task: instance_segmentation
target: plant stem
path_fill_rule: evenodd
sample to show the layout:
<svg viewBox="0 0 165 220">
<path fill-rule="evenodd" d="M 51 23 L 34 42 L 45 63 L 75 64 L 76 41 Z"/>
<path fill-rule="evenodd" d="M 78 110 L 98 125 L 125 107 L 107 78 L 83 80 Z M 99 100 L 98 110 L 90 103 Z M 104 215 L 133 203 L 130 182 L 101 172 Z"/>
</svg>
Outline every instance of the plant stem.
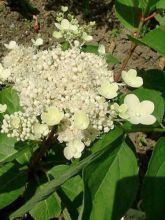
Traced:
<svg viewBox="0 0 165 220">
<path fill-rule="evenodd" d="M 44 155 L 48 150 L 49 148 L 55 133 L 55 128 L 52 128 L 52 129 L 48 136 L 45 140 L 43 140 L 41 147 L 35 152 L 34 153 L 32 157 L 31 161 L 29 165 L 29 170 L 32 171 L 36 169 L 36 165 L 38 165 L 38 164 Z"/>
<path fill-rule="evenodd" d="M 133 42 L 132 41 L 131 47 L 126 58 L 125 58 L 119 71 L 115 76 L 115 82 L 119 82 L 121 79 L 121 74 L 123 70 L 124 70 L 133 54 L 137 46 L 137 44 Z"/>
<path fill-rule="evenodd" d="M 140 128 L 142 129 L 138 128 L 134 128 L 131 130 L 125 130 L 126 133 L 143 132 L 155 132 L 164 133 L 165 132 L 165 128 Z"/>
<path fill-rule="evenodd" d="M 124 70 L 133 54 L 135 50 L 138 45 L 134 42 L 133 43 L 132 41 L 131 46 L 129 50 L 128 54 L 124 60 L 123 61 L 121 67 L 119 71 L 115 76 L 115 82 L 119 82 L 121 79 L 121 75 L 123 70 Z M 141 32 L 145 21 L 144 19 L 140 19 L 140 24 L 139 22 L 138 30 L 136 34 L 137 38 L 139 36 Z"/>
</svg>

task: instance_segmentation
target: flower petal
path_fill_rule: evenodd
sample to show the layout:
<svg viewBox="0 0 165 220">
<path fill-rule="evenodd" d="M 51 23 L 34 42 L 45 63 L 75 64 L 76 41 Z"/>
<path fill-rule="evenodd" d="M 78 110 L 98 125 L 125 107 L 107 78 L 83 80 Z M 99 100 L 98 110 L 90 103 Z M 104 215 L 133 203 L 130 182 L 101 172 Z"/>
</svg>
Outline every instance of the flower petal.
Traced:
<svg viewBox="0 0 165 220">
<path fill-rule="evenodd" d="M 65 147 L 63 152 L 65 157 L 65 158 L 69 160 L 73 158 L 73 155 L 72 148 L 69 147 Z"/>
<path fill-rule="evenodd" d="M 140 118 L 135 116 L 136 115 L 129 115 L 129 118 L 127 120 L 132 124 L 139 124 L 140 122 Z"/>
<path fill-rule="evenodd" d="M 127 105 L 129 110 L 134 110 L 138 105 L 139 107 L 140 100 L 139 102 L 139 98 L 135 95 L 133 94 L 129 94 L 125 97 L 124 101 L 124 105 L 125 103 Z"/>
<path fill-rule="evenodd" d="M 141 114 L 146 115 L 152 114 L 154 110 L 154 103 L 150 101 L 146 100 L 145 100 L 141 102 L 140 105 L 141 106 L 140 110 Z"/>
<path fill-rule="evenodd" d="M 148 115 L 140 117 L 140 123 L 144 125 L 151 125 L 155 123 L 156 121 L 156 117 L 152 115 Z"/>
</svg>

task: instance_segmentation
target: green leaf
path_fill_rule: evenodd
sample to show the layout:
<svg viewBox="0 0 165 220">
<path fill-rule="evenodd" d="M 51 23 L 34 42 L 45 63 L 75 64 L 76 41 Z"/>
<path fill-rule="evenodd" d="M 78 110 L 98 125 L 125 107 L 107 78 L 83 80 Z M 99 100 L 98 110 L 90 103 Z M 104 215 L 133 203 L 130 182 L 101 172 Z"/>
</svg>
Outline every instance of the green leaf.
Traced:
<svg viewBox="0 0 165 220">
<path fill-rule="evenodd" d="M 96 152 L 105 148 L 110 145 L 110 144 L 116 140 L 121 139 L 122 139 L 124 134 L 123 135 L 123 131 L 121 127 L 116 127 L 115 129 L 106 134 L 103 134 L 97 142 L 91 146 L 91 150 L 92 152 Z"/>
<path fill-rule="evenodd" d="M 61 187 L 61 188 L 68 198 L 72 201 L 82 192 L 83 188 L 83 183 L 81 178 L 78 174 L 77 176 L 73 177 L 65 182 Z M 48 171 L 48 175 L 51 177 L 56 178 L 60 177 L 61 173 L 67 170 L 70 167 L 67 165 L 59 165 L 54 167 Z"/>
<path fill-rule="evenodd" d="M 162 28 L 157 28 L 149 32 L 144 36 L 142 40 L 146 45 L 159 52 L 161 54 L 159 55 L 165 56 L 165 30 L 161 29 Z"/>
<path fill-rule="evenodd" d="M 164 218 L 165 210 L 164 212 L 165 196 L 165 156 L 164 158 L 165 152 L 165 138 L 163 137 L 161 138 L 160 138 L 155 147 L 151 158 L 150 161 L 143 186 L 142 193 L 143 204 L 142 204 L 147 215 L 147 219 L 151 220 L 160 219 L 158 220 L 163 220 Z"/>
<path fill-rule="evenodd" d="M 84 194 L 84 208 L 82 217 L 78 219 L 87 220 L 101 220 L 99 219 L 109 220 L 120 219 L 131 205 L 135 197 L 137 189 L 137 178 L 138 168 L 136 158 L 135 156 L 128 146 L 124 142 L 122 145 L 114 146 L 112 150 L 112 148 L 101 157 L 94 161 L 85 168 L 83 174 L 84 185 L 85 189 Z"/>
<path fill-rule="evenodd" d="M 27 180 L 27 175 L 26 170 L 24 170 L 20 171 L 18 167 L 14 166 L 14 164 L 10 163 L 8 164 L 7 164 L 2 167 L 0 167 L 0 202 L 0 209 L 2 209 L 13 202 L 14 201 L 22 194 L 25 188 L 25 184 Z"/>
<path fill-rule="evenodd" d="M 143 15 L 146 17 L 153 11 L 156 9 L 156 5 L 159 0 L 142 0 L 140 1 L 139 2 L 139 6 L 141 7 L 143 11 Z"/>
<path fill-rule="evenodd" d="M 98 45 L 84 45 L 81 49 L 83 52 L 94 53 L 98 55 L 99 55 L 98 50 Z M 118 64 L 119 62 L 119 60 L 110 53 L 106 53 L 105 56 L 106 62 L 109 63 L 114 64 Z"/>
<path fill-rule="evenodd" d="M 1 164 L 1 163 L 8 160 L 8 158 L 10 158 L 17 152 L 14 148 L 15 142 L 16 144 L 16 139 L 12 138 L 9 138 L 5 135 L 7 134 L 0 134 L 0 166 Z"/>
<path fill-rule="evenodd" d="M 119 62 L 119 60 L 110 53 L 106 53 L 105 58 L 106 56 L 106 62 L 109 63 L 114 64 L 118 64 Z"/>
<path fill-rule="evenodd" d="M 118 17 L 122 24 L 131 31 L 137 31 L 138 26 L 140 21 L 139 16 L 141 14 L 141 10 L 138 7 L 138 1 L 136 0 L 116 0 L 115 4 L 117 17 Z"/>
<path fill-rule="evenodd" d="M 159 0 L 156 5 L 156 8 L 159 9 L 165 9 L 165 1 L 163 0 Z"/>
<path fill-rule="evenodd" d="M 157 14 L 155 18 L 159 23 L 161 29 L 165 29 L 165 16 L 161 16 L 160 14 Z"/>
<path fill-rule="evenodd" d="M 20 106 L 19 102 L 19 98 L 16 91 L 14 89 L 10 88 L 6 88 L 1 91 L 0 92 L 0 103 L 2 104 L 6 104 L 7 106 L 7 110 L 6 112 L 10 114 L 11 114 L 15 112 L 20 111 L 23 109 Z"/>
<path fill-rule="evenodd" d="M 37 144 L 29 142 L 26 142 L 22 143 L 21 141 L 21 149 L 20 147 L 18 151 L 16 148 L 20 143 L 15 143 L 16 142 L 15 140 L 11 138 L 7 138 L 5 135 L 3 140 L 2 138 L 1 140 L 1 134 L 0 137 L 0 150 L 1 150 L 0 157 L 0 166 L 1 166 L 5 163 L 10 162 L 14 160 L 19 158 L 28 151 L 30 150 L 28 149 L 34 149 L 32 148 L 38 147 Z M 2 144 L 5 142 L 6 145 Z M 14 149 L 14 144 L 15 144 L 15 148 Z M 1 145 L 1 141 L 2 139 L 2 143 Z M 5 146 L 7 147 L 4 147 Z M 2 148 L 2 151 L 1 149 Z"/>
<path fill-rule="evenodd" d="M 30 211 L 31 216 L 36 220 L 49 220 L 51 219 L 59 216 L 61 212 L 61 201 L 57 194 L 55 193 L 54 193 L 51 195 L 46 199 L 36 204 L 34 208 Z M 29 190 L 34 187 L 34 183 L 36 188 L 37 186 L 37 192 L 41 192 L 44 189 L 45 185 L 46 184 L 42 184 L 46 181 L 48 181 L 47 179 L 39 178 L 41 179 L 37 179 L 37 181 L 32 183 L 33 185 L 33 187 L 30 183 L 29 188 Z"/>
<path fill-rule="evenodd" d="M 28 202 L 16 211 L 15 212 L 11 214 L 10 218 L 12 219 L 23 215 L 24 214 L 28 212 L 39 202 L 45 199 L 50 195 L 56 190 L 58 186 L 60 186 L 66 182 L 69 179 L 80 172 L 82 169 L 94 160 L 98 158 L 108 150 L 110 146 L 109 147 L 107 142 L 106 144 L 107 148 L 106 146 L 104 149 L 92 154 L 78 163 L 77 165 L 73 165 L 69 167 L 66 171 L 62 172 L 61 173 L 60 177 L 57 179 L 52 180 L 48 183 L 47 183 L 42 191 L 43 192 L 38 192 L 33 196 L 31 198 Z"/>
<path fill-rule="evenodd" d="M 164 101 L 162 97 L 160 92 L 153 90 L 141 88 L 137 89 L 133 92 L 133 93 L 138 96 L 138 97 L 140 100 L 141 101 L 145 100 L 149 100 L 153 102 L 155 107 L 153 114 L 156 118 L 159 123 L 161 123 L 163 118 L 164 112 Z"/>
<path fill-rule="evenodd" d="M 158 91 L 162 92 L 164 97 L 165 97 L 165 71 L 163 71 L 156 69 L 150 69 L 152 70 L 142 71 L 141 70 L 140 75 L 143 79 L 143 87 L 150 89 L 158 90 Z"/>
</svg>

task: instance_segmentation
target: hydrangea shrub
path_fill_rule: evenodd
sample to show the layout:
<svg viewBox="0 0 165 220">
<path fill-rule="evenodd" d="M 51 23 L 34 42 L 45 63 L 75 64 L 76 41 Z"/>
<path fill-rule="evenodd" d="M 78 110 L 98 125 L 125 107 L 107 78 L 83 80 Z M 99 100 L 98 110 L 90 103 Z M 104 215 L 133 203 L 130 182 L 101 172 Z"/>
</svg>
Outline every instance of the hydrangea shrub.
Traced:
<svg viewBox="0 0 165 220">
<path fill-rule="evenodd" d="M 139 180 L 138 175 L 139 169 L 138 158 L 134 147 L 130 141 L 128 133 L 139 132 L 158 132 L 162 135 L 165 130 L 164 124 L 164 98 L 165 90 L 161 85 L 164 79 L 164 71 L 159 71 L 160 79 L 155 78 L 158 70 L 153 70 L 153 80 L 147 79 L 145 73 L 133 68 L 128 70 L 126 66 L 133 52 L 139 44 L 145 44 L 163 54 L 165 47 L 160 49 L 159 43 L 151 40 L 157 31 L 161 29 L 161 38 L 163 30 L 161 25 L 150 31 L 147 21 L 153 16 L 152 12 L 158 10 L 161 14 L 162 4 L 146 1 L 138 5 L 134 5 L 134 1 L 116 0 L 116 8 L 118 19 L 132 32 L 137 32 L 130 38 L 132 42 L 129 54 L 123 62 L 118 72 L 109 68 L 108 61 L 118 65 L 117 59 L 107 52 L 104 45 L 90 45 L 89 42 L 93 40 L 92 31 L 96 22 L 80 25 L 77 19 L 68 12 L 68 7 L 62 6 L 61 10 L 57 15 L 53 36 L 57 42 L 56 46 L 43 50 L 41 46 L 45 43 L 42 38 L 32 39 L 31 46 L 27 47 L 17 44 L 14 40 L 4 45 L 8 51 L 7 55 L 3 57 L 0 66 L 0 179 L 1 186 L 0 191 L 0 207 L 2 211 L 7 207 L 21 201 L 17 210 L 12 210 L 8 217 L 12 219 L 29 215 L 36 220 L 48 220 L 53 218 L 91 220 L 111 220 L 126 219 L 126 213 L 136 213 L 139 219 L 159 219 L 155 213 L 159 213 L 163 217 L 164 209 L 163 205 L 165 192 L 163 187 L 164 175 L 164 148 L 165 140 L 162 136 L 155 146 L 141 190 L 138 184 Z M 139 190 L 142 203 L 142 212 L 130 210 Z M 150 205 L 157 203 L 160 197 L 162 203 L 154 206 L 151 210 Z M 127 11 L 134 12 L 128 19 Z M 136 13 L 141 13 L 140 20 Z M 64 50 L 64 42 L 68 45 Z"/>
</svg>

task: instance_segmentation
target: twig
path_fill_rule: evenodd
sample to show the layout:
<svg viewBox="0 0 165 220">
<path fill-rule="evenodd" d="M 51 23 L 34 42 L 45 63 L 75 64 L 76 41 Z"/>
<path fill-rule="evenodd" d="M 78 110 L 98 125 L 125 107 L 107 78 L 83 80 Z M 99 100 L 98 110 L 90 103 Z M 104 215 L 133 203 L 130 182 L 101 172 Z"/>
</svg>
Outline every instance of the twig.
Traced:
<svg viewBox="0 0 165 220">
<path fill-rule="evenodd" d="M 48 150 L 49 148 L 55 133 L 55 128 L 53 128 L 50 133 L 48 137 L 42 142 L 42 146 L 40 147 L 39 152 L 37 149 L 36 153 L 35 151 L 32 157 L 31 161 L 29 165 L 29 170 L 32 171 L 36 169 L 36 167 L 44 155 Z"/>
<path fill-rule="evenodd" d="M 123 61 L 121 67 L 119 71 L 115 76 L 115 81 L 118 82 L 121 80 L 121 75 L 123 70 L 124 70 L 133 54 L 135 50 L 138 45 L 136 43 L 132 42 L 130 49 L 127 56 L 126 57 Z M 141 16 L 139 25 L 138 30 L 136 34 L 137 38 L 140 35 L 142 28 L 145 22 L 155 17 L 156 16 L 156 12 L 153 13 L 149 16 L 145 18 L 144 16 Z"/>
<path fill-rule="evenodd" d="M 115 76 L 115 81 L 117 82 L 121 80 L 121 74 L 123 70 L 124 70 L 133 54 L 137 46 L 137 44 L 132 42 L 131 47 L 126 58 L 125 58 L 119 71 Z"/>
</svg>

